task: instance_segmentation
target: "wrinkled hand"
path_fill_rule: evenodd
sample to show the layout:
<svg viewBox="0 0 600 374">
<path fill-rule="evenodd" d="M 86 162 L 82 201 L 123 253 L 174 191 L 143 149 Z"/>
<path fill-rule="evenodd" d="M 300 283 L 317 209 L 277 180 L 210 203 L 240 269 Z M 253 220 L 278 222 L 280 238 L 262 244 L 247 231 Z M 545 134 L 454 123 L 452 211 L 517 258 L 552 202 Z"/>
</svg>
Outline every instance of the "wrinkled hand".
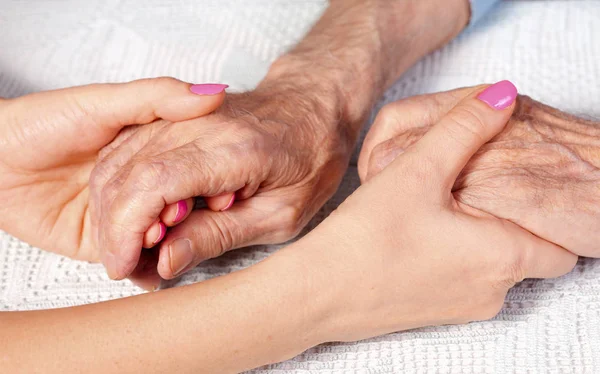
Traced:
<svg viewBox="0 0 600 374">
<path fill-rule="evenodd" d="M 437 120 L 432 129 L 415 144 L 357 190 L 319 226 L 300 241 L 311 257 L 307 259 L 300 251 L 289 251 L 286 255 L 298 254 L 294 262 L 306 267 L 306 272 L 317 278 L 318 292 L 314 292 L 316 300 L 330 300 L 330 310 L 323 310 L 329 334 L 323 341 L 351 341 L 392 332 L 430 325 L 455 324 L 492 318 L 501 308 L 508 290 L 523 278 L 542 278 L 559 276 L 570 271 L 577 261 L 577 256 L 558 246 L 543 240 L 514 224 L 466 205 L 455 199 L 452 188 L 461 170 L 480 147 L 501 131 L 510 117 L 516 93 L 513 86 L 512 93 L 503 100 L 506 108 L 494 109 L 479 99 L 483 87 L 470 91 L 458 105 Z M 490 98 L 490 91 L 499 88 L 493 85 L 486 92 Z"/>
<path fill-rule="evenodd" d="M 144 79 L 124 84 L 99 84 L 33 94 L 9 100 L 0 100 L 0 225 L 1 229 L 35 246 L 80 260 L 100 261 L 100 253 L 94 244 L 88 180 L 102 149 L 113 141 L 124 127 L 133 124 L 145 124 L 163 118 L 173 121 L 197 117 L 213 111 L 222 103 L 224 95 L 204 96 L 192 94 L 189 84 L 169 78 Z M 142 233 L 144 244 L 150 247 L 165 229 L 156 220 Z M 170 206 L 169 211 L 177 210 Z"/>
<path fill-rule="evenodd" d="M 157 122 L 134 130 L 98 164 L 92 175 L 92 201 L 99 207 L 96 212 L 99 225 L 99 247 L 107 250 L 104 263 L 110 276 L 115 280 L 128 276 L 138 263 L 143 241 L 142 234 L 157 218 L 166 205 L 194 197 L 235 196 L 236 201 L 230 209 L 223 211 L 217 207 L 193 211 L 187 220 L 168 232 L 159 249 L 158 273 L 165 279 L 176 277 L 206 259 L 218 256 L 228 250 L 253 244 L 282 242 L 295 236 L 338 187 L 349 160 L 352 140 L 347 140 L 340 130 L 340 120 L 324 121 L 340 115 L 330 113 L 319 98 L 282 85 L 262 85 L 253 92 L 228 96 L 222 109 L 207 117 L 177 123 Z"/>
<path fill-rule="evenodd" d="M 455 183 L 453 193 L 457 201 L 513 222 L 542 238 L 557 244 L 578 255 L 594 257 L 600 257 L 600 245 L 598 239 L 600 225 L 600 127 L 598 123 L 583 120 L 551 108 L 524 96 L 519 96 L 515 111 L 505 130 L 481 148 L 469 162 Z M 461 100 L 479 87 L 474 87 L 415 97 L 389 104 L 382 109 L 365 140 L 359 161 L 359 174 L 363 182 L 369 180 L 430 130 L 431 125 L 445 115 Z"/>
</svg>

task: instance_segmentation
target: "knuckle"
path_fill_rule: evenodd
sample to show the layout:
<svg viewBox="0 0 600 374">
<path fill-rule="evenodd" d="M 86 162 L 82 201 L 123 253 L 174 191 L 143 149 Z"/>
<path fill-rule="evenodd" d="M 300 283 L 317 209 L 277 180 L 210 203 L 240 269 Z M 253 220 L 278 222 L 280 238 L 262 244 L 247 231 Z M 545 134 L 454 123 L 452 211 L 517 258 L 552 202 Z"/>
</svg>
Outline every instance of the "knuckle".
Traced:
<svg viewBox="0 0 600 374">
<path fill-rule="evenodd" d="M 142 84 L 142 86 L 145 86 L 154 92 L 162 92 L 166 88 L 173 88 L 179 85 L 182 82 L 174 78 L 166 76 L 151 78 L 147 78 L 139 80 Z"/>
<path fill-rule="evenodd" d="M 304 226 L 305 216 L 303 209 L 297 205 L 287 205 L 287 206 L 280 208 L 278 212 L 278 221 L 280 223 L 274 236 L 275 242 L 283 242 L 294 238 L 299 235 Z"/>
<path fill-rule="evenodd" d="M 397 103 L 391 103 L 383 106 L 380 110 L 376 117 L 375 122 L 381 131 L 388 132 L 395 128 L 399 122 Z"/>
<path fill-rule="evenodd" d="M 200 244 L 197 255 L 201 261 L 217 257 L 234 248 L 235 240 L 237 236 L 233 230 L 237 230 L 235 225 L 228 225 L 224 218 L 217 219 L 215 215 L 206 215 L 205 223 L 196 243 Z M 204 235 L 208 235 L 208 237 L 204 237 Z"/>
<path fill-rule="evenodd" d="M 106 183 L 110 178 L 109 167 L 105 161 L 101 161 L 96 164 L 91 173 L 89 179 L 90 189 L 94 191 L 100 190 Z"/>
<path fill-rule="evenodd" d="M 134 185 L 136 190 L 147 191 L 156 191 L 161 189 L 164 184 L 165 177 L 168 172 L 168 168 L 163 161 L 146 161 L 134 164 L 129 175 L 128 182 Z"/>
<path fill-rule="evenodd" d="M 268 151 L 268 140 L 266 135 L 258 129 L 249 124 L 244 121 L 234 120 L 224 126 L 219 136 L 230 141 L 228 141 L 232 146 L 233 149 L 227 150 L 244 155 L 252 154 L 251 155 L 259 153 L 264 150 Z"/>
</svg>

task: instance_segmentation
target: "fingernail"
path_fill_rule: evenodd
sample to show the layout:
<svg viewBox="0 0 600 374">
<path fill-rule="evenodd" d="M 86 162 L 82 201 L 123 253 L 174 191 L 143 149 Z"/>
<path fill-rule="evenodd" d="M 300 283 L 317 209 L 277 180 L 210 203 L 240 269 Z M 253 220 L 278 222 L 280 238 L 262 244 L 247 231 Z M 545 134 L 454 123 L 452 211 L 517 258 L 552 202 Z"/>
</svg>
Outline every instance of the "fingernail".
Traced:
<svg viewBox="0 0 600 374">
<path fill-rule="evenodd" d="M 514 84 L 507 80 L 503 80 L 492 85 L 487 88 L 476 97 L 495 110 L 501 110 L 510 106 L 515 100 L 517 96 L 517 89 Z"/>
<path fill-rule="evenodd" d="M 229 209 L 233 204 L 235 200 L 235 194 L 233 194 L 228 204 L 222 209 L 221 210 L 221 211 L 225 211 Z"/>
<path fill-rule="evenodd" d="M 181 221 L 185 216 L 186 215 L 188 210 L 187 203 L 185 200 L 182 200 L 178 201 L 177 206 L 176 216 L 173 223 L 177 223 Z"/>
<path fill-rule="evenodd" d="M 170 260 L 170 264 L 173 276 L 177 276 L 191 264 L 194 259 L 191 247 L 191 241 L 188 239 L 181 238 L 183 239 L 178 239 L 171 243 L 169 247 Z"/>
<path fill-rule="evenodd" d="M 222 93 L 225 89 L 229 87 L 228 85 L 224 84 L 195 84 L 190 87 L 190 91 L 195 94 L 200 95 L 216 95 Z"/>
<path fill-rule="evenodd" d="M 166 227 L 164 223 L 163 222 L 159 222 L 159 233 L 156 240 L 152 243 L 155 244 L 156 244 L 160 242 L 164 237 L 166 233 Z"/>
<path fill-rule="evenodd" d="M 108 275 L 110 279 L 115 280 L 119 279 L 117 271 L 117 260 L 115 256 L 115 255 L 110 252 L 106 251 L 105 253 L 104 251 L 104 256 L 103 263 L 106 269 Z"/>
</svg>

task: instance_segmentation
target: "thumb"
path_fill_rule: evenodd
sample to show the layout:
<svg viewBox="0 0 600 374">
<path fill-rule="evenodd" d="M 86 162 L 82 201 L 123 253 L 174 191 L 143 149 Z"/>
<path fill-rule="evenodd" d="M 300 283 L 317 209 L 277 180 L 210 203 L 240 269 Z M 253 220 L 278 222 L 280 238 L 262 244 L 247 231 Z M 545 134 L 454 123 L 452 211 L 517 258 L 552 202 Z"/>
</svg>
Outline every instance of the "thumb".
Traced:
<svg viewBox="0 0 600 374">
<path fill-rule="evenodd" d="M 417 154 L 422 153 L 432 164 L 433 169 L 432 178 L 442 178 L 435 181 L 445 188 L 451 188 L 459 174 L 470 159 L 482 146 L 502 131 L 512 115 L 517 94 L 517 88 L 510 82 L 505 80 L 475 91 L 460 102 L 443 117 L 415 146 Z"/>
<path fill-rule="evenodd" d="M 66 145 L 66 149 L 61 152 L 77 152 L 80 146 L 85 153 L 91 149 L 103 147 L 111 141 L 124 126 L 135 124 L 146 124 L 161 118 L 174 122 L 198 117 L 216 110 L 224 101 L 226 85 L 215 84 L 193 85 L 168 77 L 136 80 L 128 83 L 108 84 L 96 84 L 36 93 L 5 101 L 2 105 L 8 107 L 9 112 L 14 114 L 20 127 L 28 127 L 38 126 L 40 119 L 52 118 L 52 126 L 43 129 L 43 141 L 40 147 L 47 147 L 51 155 L 57 143 Z M 37 133 L 41 130 L 32 128 L 27 131 Z"/>
<path fill-rule="evenodd" d="M 15 99 L 15 105 L 21 103 L 36 109 L 37 113 L 64 115 L 67 110 L 74 119 L 85 120 L 98 126 L 120 129 L 125 126 L 133 124 L 146 124 L 160 118 L 172 121 L 180 121 L 193 118 L 207 114 L 217 109 L 221 104 L 224 98 L 224 90 L 229 86 L 218 84 L 204 84 L 194 85 L 169 77 L 160 77 L 137 80 L 125 83 L 107 84 L 95 84 L 43 92 L 28 95 Z"/>
<path fill-rule="evenodd" d="M 289 211 L 282 209 L 276 204 L 270 204 L 267 198 L 255 197 L 245 200 L 241 200 L 225 211 L 212 211 L 208 209 L 194 210 L 185 221 L 172 228 L 161 243 L 157 271 L 163 279 L 171 279 L 181 275 L 200 263 L 206 260 L 217 257 L 230 250 L 257 244 L 280 243 L 296 235 L 287 231 L 281 222 L 286 222 Z"/>
<path fill-rule="evenodd" d="M 74 88 L 70 93 L 75 98 L 78 105 L 82 108 L 84 113 L 100 126 L 120 129 L 125 126 L 132 124 L 146 124 L 159 119 L 163 119 L 173 122 L 195 118 L 212 112 L 218 108 L 223 102 L 227 85 L 219 84 L 200 84 L 194 85 L 169 77 L 144 79 L 121 84 L 101 84 Z"/>
</svg>

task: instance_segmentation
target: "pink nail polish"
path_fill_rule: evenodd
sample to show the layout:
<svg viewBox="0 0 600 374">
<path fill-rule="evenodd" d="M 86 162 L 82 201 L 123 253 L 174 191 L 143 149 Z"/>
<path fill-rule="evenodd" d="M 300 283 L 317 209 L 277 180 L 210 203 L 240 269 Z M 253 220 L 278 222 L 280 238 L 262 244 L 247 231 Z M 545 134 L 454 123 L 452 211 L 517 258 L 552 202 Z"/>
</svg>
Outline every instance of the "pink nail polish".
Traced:
<svg viewBox="0 0 600 374">
<path fill-rule="evenodd" d="M 200 95 L 216 95 L 222 93 L 225 89 L 229 87 L 228 85 L 224 84 L 195 84 L 190 87 L 190 91 L 195 94 Z"/>
<path fill-rule="evenodd" d="M 229 209 L 233 204 L 235 200 L 235 194 L 233 194 L 229 202 L 226 207 L 225 207 L 220 211 L 225 211 Z"/>
<path fill-rule="evenodd" d="M 514 84 L 507 80 L 503 80 L 492 85 L 487 88 L 477 96 L 478 99 L 486 103 L 487 105 L 496 110 L 501 110 L 510 106 L 515 100 L 517 96 L 517 89 Z"/>
<path fill-rule="evenodd" d="M 185 200 L 179 200 L 177 204 L 177 209 L 175 218 L 173 223 L 177 223 L 181 221 L 185 216 L 186 215 L 188 210 L 187 203 Z"/>
<path fill-rule="evenodd" d="M 164 237 L 166 233 L 166 227 L 164 223 L 163 222 L 159 222 L 159 228 L 160 228 L 158 237 L 157 238 L 153 243 L 154 244 L 156 244 L 160 242 Z"/>
</svg>

